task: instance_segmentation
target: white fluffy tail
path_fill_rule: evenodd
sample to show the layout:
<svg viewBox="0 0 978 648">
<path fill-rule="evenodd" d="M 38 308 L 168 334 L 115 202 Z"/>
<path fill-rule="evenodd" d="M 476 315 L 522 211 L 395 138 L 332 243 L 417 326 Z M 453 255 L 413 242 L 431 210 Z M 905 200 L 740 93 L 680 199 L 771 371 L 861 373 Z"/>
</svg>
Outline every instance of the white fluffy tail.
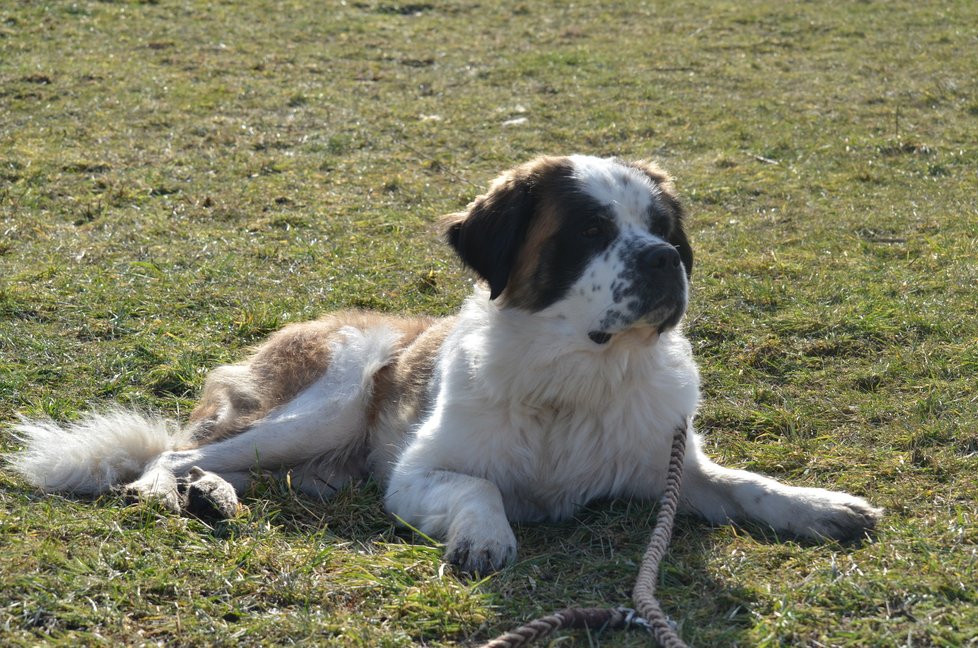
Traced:
<svg viewBox="0 0 978 648">
<path fill-rule="evenodd" d="M 50 492 L 66 492 L 85 495 L 94 495 L 137 478 L 148 463 L 165 451 L 174 449 L 185 441 L 176 424 L 162 418 L 116 407 L 102 413 L 89 413 L 78 421 L 63 427 L 51 420 L 32 420 L 21 417 L 21 423 L 12 427 L 14 437 L 25 446 L 22 450 L 6 457 L 7 465 L 33 485 Z"/>
</svg>

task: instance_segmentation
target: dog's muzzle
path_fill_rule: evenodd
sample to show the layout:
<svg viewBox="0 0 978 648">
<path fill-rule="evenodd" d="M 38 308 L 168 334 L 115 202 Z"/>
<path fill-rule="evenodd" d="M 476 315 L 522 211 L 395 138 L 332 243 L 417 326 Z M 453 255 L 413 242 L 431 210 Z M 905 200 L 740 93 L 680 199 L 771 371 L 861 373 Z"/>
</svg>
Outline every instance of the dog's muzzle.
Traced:
<svg viewBox="0 0 978 648">
<path fill-rule="evenodd" d="M 660 333 L 676 326 L 685 312 L 687 301 L 687 283 L 685 271 L 678 251 L 674 246 L 657 242 L 636 247 L 622 253 L 622 259 L 626 268 L 613 292 L 614 305 L 608 310 L 597 328 L 588 332 L 588 338 L 598 345 L 606 344 L 614 334 L 638 325 L 655 328 Z"/>
</svg>

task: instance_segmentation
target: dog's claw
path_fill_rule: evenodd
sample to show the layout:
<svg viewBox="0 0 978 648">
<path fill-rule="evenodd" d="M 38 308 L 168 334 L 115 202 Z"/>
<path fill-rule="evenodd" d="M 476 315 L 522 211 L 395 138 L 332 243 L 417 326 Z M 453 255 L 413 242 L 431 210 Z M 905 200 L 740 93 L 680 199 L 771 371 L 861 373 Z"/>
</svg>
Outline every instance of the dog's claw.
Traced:
<svg viewBox="0 0 978 648">
<path fill-rule="evenodd" d="M 461 572 L 473 576 L 484 576 L 498 571 L 515 560 L 516 554 L 516 541 L 504 543 L 487 541 L 477 542 L 469 540 L 462 540 L 458 542 L 450 544 L 445 556 L 447 561 L 457 566 Z"/>
</svg>

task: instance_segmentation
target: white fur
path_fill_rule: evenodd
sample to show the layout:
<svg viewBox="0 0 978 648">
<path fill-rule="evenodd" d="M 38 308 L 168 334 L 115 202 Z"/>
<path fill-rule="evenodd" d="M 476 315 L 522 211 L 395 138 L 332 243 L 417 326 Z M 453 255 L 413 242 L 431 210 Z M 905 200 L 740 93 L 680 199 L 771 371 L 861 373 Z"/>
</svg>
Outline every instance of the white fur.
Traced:
<svg viewBox="0 0 978 648">
<path fill-rule="evenodd" d="M 522 311 L 496 308 L 480 290 L 464 305 L 456 331 L 444 343 L 438 371 L 443 380 L 433 412 L 417 432 L 391 476 L 386 502 L 390 512 L 431 535 L 447 538 L 449 555 L 476 571 L 497 568 L 516 552 L 508 522 L 564 518 L 593 498 L 621 496 L 655 497 L 663 490 L 673 431 L 694 413 L 698 398 L 698 376 L 689 345 L 682 335 L 669 331 L 651 346 L 624 338 L 599 350 L 569 322 L 538 317 Z M 461 520 L 482 520 L 476 528 Z"/>
<path fill-rule="evenodd" d="M 572 321 L 542 318 L 520 311 L 497 308 L 480 289 L 464 305 L 457 327 L 442 347 L 438 371 L 442 381 L 433 411 L 418 430 L 393 469 L 385 503 L 393 515 L 428 534 L 446 539 L 448 557 L 475 572 L 497 569 L 515 556 L 516 546 L 509 522 L 565 518 L 592 499 L 623 496 L 657 498 L 663 492 L 673 431 L 689 422 L 682 505 L 715 523 L 751 518 L 776 530 L 799 535 L 841 537 L 855 529 L 869 528 L 880 512 L 858 497 L 820 489 L 792 487 L 750 472 L 719 467 L 705 456 L 691 424 L 699 399 L 699 381 L 689 342 L 678 330 L 666 332 L 654 340 L 625 334 L 605 347 L 596 347 L 578 335 Z"/>
<path fill-rule="evenodd" d="M 647 226 L 646 219 L 649 208 L 661 191 L 647 176 L 637 169 L 618 163 L 611 159 L 580 155 L 574 155 L 569 157 L 574 166 L 574 177 L 580 182 L 583 189 L 602 204 L 612 206 L 619 225 Z"/>
<path fill-rule="evenodd" d="M 78 421 L 63 427 L 49 420 L 30 420 L 22 417 L 20 424 L 13 426 L 14 437 L 25 446 L 24 450 L 7 458 L 9 466 L 24 477 L 28 483 L 48 491 L 59 491 L 87 495 L 98 494 L 117 484 L 128 482 L 141 474 L 148 463 L 162 453 L 178 446 L 185 440 L 179 432 L 177 425 L 158 417 L 115 408 L 103 413 L 89 413 Z"/>
<path fill-rule="evenodd" d="M 165 502 L 174 501 L 176 482 L 171 476 L 183 476 L 194 467 L 218 474 L 240 491 L 251 468 L 274 469 L 296 468 L 296 482 L 302 489 L 316 494 L 325 495 L 351 474 L 345 469 L 349 455 L 363 440 L 366 404 L 370 394 L 373 375 L 389 361 L 398 335 L 384 327 L 363 331 L 347 327 L 341 330 L 342 338 L 332 344 L 332 361 L 327 371 L 315 382 L 287 403 L 271 412 L 244 432 L 226 439 L 187 450 L 162 452 L 130 488 L 143 496 L 159 497 Z"/>
<path fill-rule="evenodd" d="M 432 415 L 418 431 L 394 471 L 388 493 L 388 504 L 396 514 L 402 505 L 411 509 L 401 485 L 436 468 L 485 478 L 500 487 L 509 519 L 525 520 L 565 517 L 586 501 L 599 497 L 659 491 L 663 485 L 673 430 L 691 417 L 697 403 L 698 379 L 688 343 L 679 333 L 667 332 L 651 347 L 622 339 L 601 350 L 570 326 L 564 333 L 550 321 L 516 310 L 497 309 L 480 290 L 464 305 L 456 331 L 445 342 L 438 371 L 443 381 Z M 431 533 L 443 534 L 446 529 L 430 526 Z"/>
</svg>

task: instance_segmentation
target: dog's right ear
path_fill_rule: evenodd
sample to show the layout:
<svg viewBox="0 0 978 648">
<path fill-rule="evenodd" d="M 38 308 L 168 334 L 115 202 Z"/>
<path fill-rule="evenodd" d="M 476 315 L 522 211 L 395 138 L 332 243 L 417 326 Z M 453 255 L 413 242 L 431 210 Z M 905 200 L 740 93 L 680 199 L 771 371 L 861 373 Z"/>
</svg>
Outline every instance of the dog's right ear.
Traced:
<svg viewBox="0 0 978 648">
<path fill-rule="evenodd" d="M 464 263 L 489 284 L 491 300 L 497 298 L 505 288 L 521 245 L 525 239 L 529 223 L 534 209 L 533 182 L 529 174 L 523 173 L 518 169 L 505 174 L 495 181 L 488 192 L 474 200 L 464 211 L 447 215 L 442 220 L 445 237 Z"/>
</svg>

